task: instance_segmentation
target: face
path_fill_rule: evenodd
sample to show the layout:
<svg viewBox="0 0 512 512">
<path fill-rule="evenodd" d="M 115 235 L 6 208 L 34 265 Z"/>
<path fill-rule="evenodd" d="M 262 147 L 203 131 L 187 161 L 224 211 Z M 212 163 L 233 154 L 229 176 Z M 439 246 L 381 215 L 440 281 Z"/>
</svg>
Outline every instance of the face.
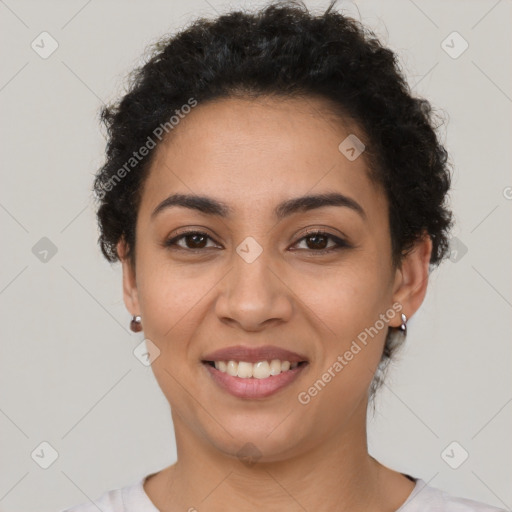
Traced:
<svg viewBox="0 0 512 512">
<path fill-rule="evenodd" d="M 143 190 L 136 228 L 135 266 L 123 260 L 125 303 L 132 314 L 141 314 L 144 334 L 160 351 L 152 366 L 156 378 L 171 407 L 178 442 L 187 436 L 207 449 L 233 455 L 252 442 L 262 460 L 284 460 L 342 435 L 357 436 L 364 430 L 368 388 L 381 356 L 388 327 L 399 327 L 401 310 L 410 318 L 423 299 L 431 247 L 429 238 L 418 245 L 398 270 L 392 266 L 386 194 L 369 179 L 364 154 L 351 161 L 337 147 L 350 133 L 365 138 L 357 129 L 327 115 L 323 100 L 258 100 L 228 99 L 197 106 L 174 130 L 172 138 L 158 148 Z M 272 346 L 298 354 L 302 363 L 286 378 L 286 371 L 253 384 L 212 368 L 205 360 L 213 351 L 235 346 L 254 348 Z M 203 196 L 222 204 L 191 208 L 165 200 L 175 194 Z M 300 208 L 292 201 L 303 196 L 316 196 Z M 273 392 L 267 381 L 280 378 L 284 385 Z M 220 385 L 228 379 L 237 380 L 235 392 Z"/>
</svg>

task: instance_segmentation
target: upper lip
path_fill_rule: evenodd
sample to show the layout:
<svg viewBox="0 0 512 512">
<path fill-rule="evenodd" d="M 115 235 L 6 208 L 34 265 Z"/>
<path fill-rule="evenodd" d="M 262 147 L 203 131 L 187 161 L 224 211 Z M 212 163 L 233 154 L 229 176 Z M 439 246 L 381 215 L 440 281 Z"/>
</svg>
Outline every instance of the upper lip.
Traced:
<svg viewBox="0 0 512 512">
<path fill-rule="evenodd" d="M 204 361 L 241 361 L 255 363 L 261 361 L 269 361 L 276 359 L 283 361 L 298 362 L 307 361 L 306 356 L 275 346 L 268 345 L 257 347 L 253 347 L 238 345 L 225 348 L 219 349 L 206 355 L 201 359 Z"/>
</svg>

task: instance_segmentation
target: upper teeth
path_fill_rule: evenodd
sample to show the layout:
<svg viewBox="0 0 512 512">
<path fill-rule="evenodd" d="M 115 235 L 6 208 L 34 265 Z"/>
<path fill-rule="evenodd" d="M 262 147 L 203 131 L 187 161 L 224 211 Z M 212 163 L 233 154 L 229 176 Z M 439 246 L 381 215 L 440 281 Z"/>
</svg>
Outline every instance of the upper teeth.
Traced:
<svg viewBox="0 0 512 512">
<path fill-rule="evenodd" d="M 298 366 L 298 362 L 281 361 L 276 359 L 269 361 L 260 361 L 256 363 L 245 362 L 243 361 L 238 362 L 233 360 L 227 361 L 215 361 L 214 364 L 216 369 L 222 372 L 227 373 L 232 376 L 237 376 L 243 378 L 249 378 L 253 377 L 259 379 L 269 378 L 272 375 L 277 375 L 287 370 L 296 368 Z"/>
</svg>

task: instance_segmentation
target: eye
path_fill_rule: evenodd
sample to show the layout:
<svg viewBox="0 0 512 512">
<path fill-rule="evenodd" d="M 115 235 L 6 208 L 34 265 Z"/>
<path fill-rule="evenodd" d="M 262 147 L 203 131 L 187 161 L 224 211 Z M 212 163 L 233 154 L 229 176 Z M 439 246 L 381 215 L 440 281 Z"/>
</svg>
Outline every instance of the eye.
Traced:
<svg viewBox="0 0 512 512">
<path fill-rule="evenodd" d="M 306 246 L 305 250 L 309 250 L 320 254 L 327 253 L 344 248 L 349 247 L 349 244 L 343 240 L 325 231 L 319 230 L 315 230 L 313 231 L 309 231 L 306 236 L 302 237 L 296 245 L 305 241 Z M 329 240 L 333 243 L 329 246 Z"/>
<path fill-rule="evenodd" d="M 170 239 L 165 241 L 164 245 L 167 247 L 177 246 L 179 249 L 192 250 L 200 250 L 208 247 L 206 246 L 208 239 L 213 240 L 208 234 L 203 232 L 197 231 L 188 231 L 180 234 Z M 177 244 L 181 241 L 184 241 L 184 245 Z"/>
<path fill-rule="evenodd" d="M 327 253 L 344 248 L 351 247 L 348 243 L 341 239 L 325 231 L 319 230 L 308 231 L 306 236 L 302 237 L 295 245 L 305 242 L 307 247 L 298 250 L 305 250 L 319 254 Z M 165 241 L 163 246 L 193 251 L 199 251 L 212 247 L 207 245 L 209 240 L 214 241 L 207 233 L 199 231 L 186 231 Z M 329 247 L 329 240 L 333 243 Z M 213 247 L 218 247 L 215 243 Z"/>
</svg>

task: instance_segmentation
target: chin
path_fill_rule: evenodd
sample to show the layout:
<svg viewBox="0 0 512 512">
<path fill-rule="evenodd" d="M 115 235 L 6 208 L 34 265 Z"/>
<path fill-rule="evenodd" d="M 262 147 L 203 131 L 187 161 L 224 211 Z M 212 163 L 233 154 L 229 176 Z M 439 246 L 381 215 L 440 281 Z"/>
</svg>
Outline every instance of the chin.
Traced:
<svg viewBox="0 0 512 512">
<path fill-rule="evenodd" d="M 311 443 L 315 436 L 310 432 L 305 432 L 294 422 L 285 421 L 288 413 L 284 413 L 278 416 L 274 415 L 251 420 L 238 418 L 231 422 L 224 422 L 223 426 L 227 431 L 221 429 L 216 431 L 217 435 L 207 436 L 213 448 L 224 454 L 238 459 L 245 464 L 249 466 L 255 462 L 271 462 L 284 461 L 305 450 L 307 444 Z"/>
</svg>

